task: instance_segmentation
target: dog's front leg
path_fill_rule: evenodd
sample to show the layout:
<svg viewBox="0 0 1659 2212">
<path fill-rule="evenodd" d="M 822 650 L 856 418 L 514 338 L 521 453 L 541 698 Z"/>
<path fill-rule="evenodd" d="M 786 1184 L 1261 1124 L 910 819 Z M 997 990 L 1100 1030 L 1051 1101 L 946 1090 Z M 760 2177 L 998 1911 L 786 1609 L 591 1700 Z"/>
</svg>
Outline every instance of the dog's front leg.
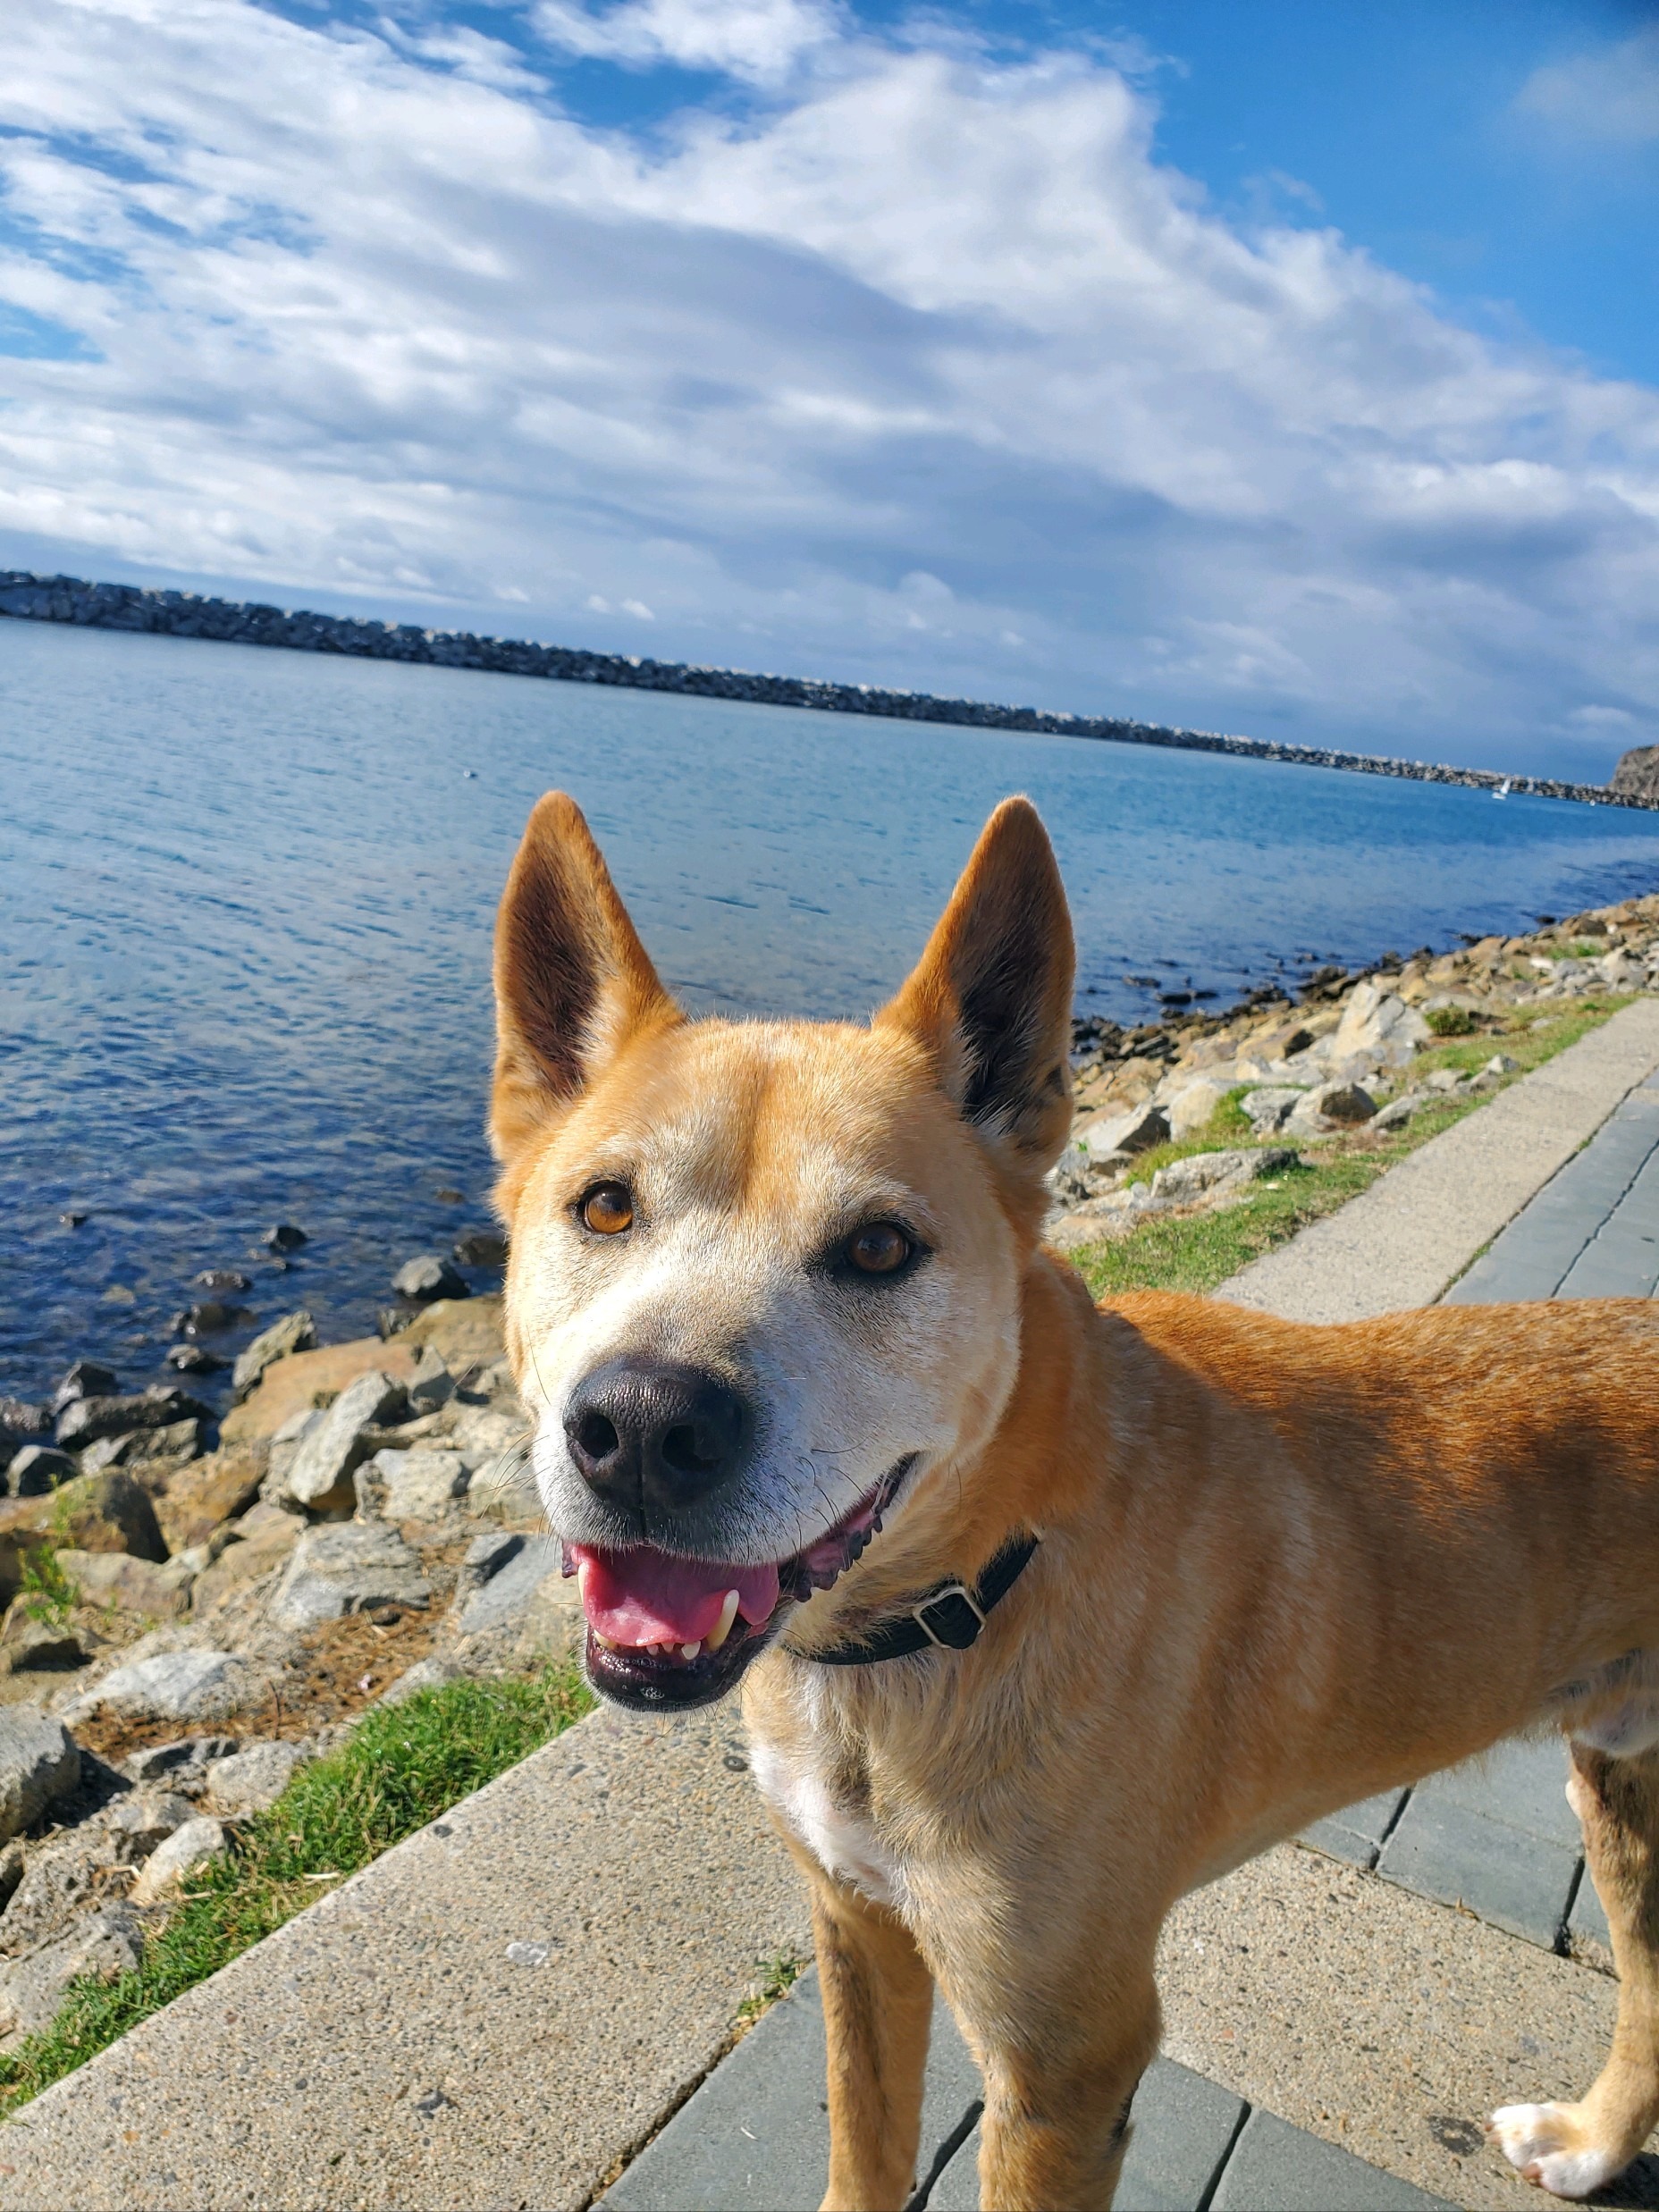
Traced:
<svg viewBox="0 0 1659 2212">
<path fill-rule="evenodd" d="M 828 2091 L 831 2143 L 829 2184 L 822 2212 L 897 2212 L 914 2188 L 932 1997 L 932 1981 L 906 1929 L 894 1915 L 813 1864 L 810 1865 L 815 1943 L 828 2046 Z"/>
<path fill-rule="evenodd" d="M 1032 2014 L 1029 2037 L 994 2039 L 986 2051 L 987 2098 L 981 2127 L 980 2198 L 982 2212 L 1105 2212 L 1112 2204 L 1126 2146 L 1129 2107 L 1141 2075 L 1157 2052 L 1160 2025 L 1158 2003 L 1150 1965 L 1132 1974 L 1091 1975 L 1092 2003 L 1066 2020 L 1077 1994 L 1052 1989 Z"/>
</svg>

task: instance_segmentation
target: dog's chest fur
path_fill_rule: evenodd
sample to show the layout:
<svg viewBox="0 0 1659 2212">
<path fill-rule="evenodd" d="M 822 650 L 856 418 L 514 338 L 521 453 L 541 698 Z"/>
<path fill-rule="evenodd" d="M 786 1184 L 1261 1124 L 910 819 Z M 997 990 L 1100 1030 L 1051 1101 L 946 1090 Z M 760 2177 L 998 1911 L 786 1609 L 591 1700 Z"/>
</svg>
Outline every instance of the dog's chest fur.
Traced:
<svg viewBox="0 0 1659 2212">
<path fill-rule="evenodd" d="M 874 1902 L 894 1910 L 904 1907 L 908 1887 L 903 1861 L 888 1846 L 870 1816 L 868 1782 L 861 1763 L 810 1728 L 792 1732 L 787 1742 L 778 1742 L 754 1732 L 751 1738 L 751 1764 L 758 1787 L 780 1823 L 816 1858 L 827 1872 L 859 1888 Z"/>
</svg>

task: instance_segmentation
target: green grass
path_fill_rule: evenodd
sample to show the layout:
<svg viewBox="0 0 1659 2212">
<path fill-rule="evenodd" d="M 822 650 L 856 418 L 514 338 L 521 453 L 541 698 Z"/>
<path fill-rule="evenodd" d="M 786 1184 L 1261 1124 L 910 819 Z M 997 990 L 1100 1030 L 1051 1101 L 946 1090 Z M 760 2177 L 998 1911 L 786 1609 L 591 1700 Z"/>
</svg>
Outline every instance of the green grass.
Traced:
<svg viewBox="0 0 1659 2212">
<path fill-rule="evenodd" d="M 593 1699 L 574 1667 L 561 1665 L 529 1680 L 452 1683 L 421 1693 L 399 1708 L 372 1708 L 337 1753 L 301 1768 L 274 1805 L 239 1827 L 230 1855 L 191 1875 L 183 1902 L 148 1942 L 139 1968 L 107 1984 L 88 1975 L 73 1983 L 53 2025 L 0 2059 L 0 2115 L 13 2111 L 167 2003 L 227 1964 L 343 1879 L 560 1733 L 592 1708 Z"/>
<path fill-rule="evenodd" d="M 37 1546 L 23 1552 L 19 1594 L 25 1616 L 34 1621 L 56 1627 L 66 1623 L 80 1594 L 62 1569 L 53 1550 Z"/>
<path fill-rule="evenodd" d="M 737 2021 L 740 2029 L 746 2030 L 790 1989 L 804 1970 L 805 1962 L 793 1952 L 782 1952 L 761 1963 L 759 1985 L 744 1999 L 738 2009 Z"/>
<path fill-rule="evenodd" d="M 1412 1084 L 1440 1066 L 1473 1072 L 1500 1051 L 1518 1063 L 1517 1069 L 1473 1098 L 1452 1098 L 1420 1108 L 1403 1130 L 1391 1134 L 1334 1139 L 1302 1166 L 1251 1186 L 1242 1200 L 1218 1212 L 1149 1221 L 1120 1239 L 1076 1250 L 1072 1256 L 1097 1299 L 1147 1289 L 1206 1292 L 1310 1224 L 1356 1197 L 1400 1159 L 1491 1099 L 1502 1088 L 1562 1051 L 1630 1001 L 1629 995 L 1578 1000 L 1570 1013 L 1525 1009 L 1505 1030 L 1426 1047 L 1412 1064 Z M 1177 1156 L 1241 1144 L 1236 1123 L 1242 1123 L 1251 1146 L 1284 1143 L 1284 1137 L 1255 1138 L 1234 1093 L 1224 1102 L 1206 1130 L 1191 1140 L 1150 1150 L 1136 1162 L 1135 1181 Z"/>
</svg>

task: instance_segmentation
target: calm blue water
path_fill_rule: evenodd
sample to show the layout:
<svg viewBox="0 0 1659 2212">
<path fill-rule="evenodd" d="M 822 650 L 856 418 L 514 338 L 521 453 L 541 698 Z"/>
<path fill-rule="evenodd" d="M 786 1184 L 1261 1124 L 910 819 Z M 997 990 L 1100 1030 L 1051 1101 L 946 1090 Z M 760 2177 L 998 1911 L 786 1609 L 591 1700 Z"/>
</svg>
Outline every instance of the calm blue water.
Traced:
<svg viewBox="0 0 1659 2212">
<path fill-rule="evenodd" d="M 0 1392 L 38 1395 L 77 1353 L 104 1357 L 135 1387 L 161 1375 L 170 1320 L 201 1266 L 239 1266 L 257 1282 L 245 1301 L 265 1320 L 304 1300 L 329 1337 L 367 1332 L 400 1260 L 488 1219 L 483 1106 L 490 1049 L 489 936 L 493 905 L 526 811 L 542 790 L 563 785 L 585 805 L 662 974 L 693 1008 L 861 1015 L 893 988 L 919 948 L 989 808 L 1017 788 L 1041 804 L 1066 870 L 1082 948 L 1080 1005 L 1125 1018 L 1152 1008 L 1135 974 L 1231 994 L 1299 957 L 1352 962 L 1574 910 L 1659 885 L 1659 818 L 1205 756 L 832 716 L 0 621 Z M 257 1234 L 280 1217 L 302 1224 L 312 1241 L 280 1281 L 248 1254 Z"/>
</svg>

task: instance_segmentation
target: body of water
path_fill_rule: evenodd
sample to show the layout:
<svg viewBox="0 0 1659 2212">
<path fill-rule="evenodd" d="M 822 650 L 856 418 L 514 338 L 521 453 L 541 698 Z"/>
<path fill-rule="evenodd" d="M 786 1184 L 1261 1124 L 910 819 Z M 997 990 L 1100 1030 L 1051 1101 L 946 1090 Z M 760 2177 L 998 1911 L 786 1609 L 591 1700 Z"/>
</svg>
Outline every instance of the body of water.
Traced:
<svg viewBox="0 0 1659 2212">
<path fill-rule="evenodd" d="M 39 1396 L 77 1354 L 105 1358 L 132 1388 L 155 1379 L 198 1268 L 240 1268 L 257 1322 L 306 1303 L 326 1339 L 369 1332 L 400 1262 L 489 1221 L 483 1119 L 491 1046 L 489 943 L 493 907 L 530 804 L 547 787 L 568 788 L 585 810 L 662 976 L 693 1010 L 862 1016 L 892 990 L 917 954 L 990 808 L 1021 789 L 1042 807 L 1065 871 L 1080 939 L 1079 1007 L 1131 1020 L 1156 1012 L 1157 987 L 1234 994 L 1312 960 L 1353 963 L 1659 888 L 1659 817 L 1208 755 L 807 712 L 0 620 L 0 1392 Z M 256 1241 L 276 1220 L 297 1222 L 310 1239 L 285 1276 L 273 1274 Z"/>
</svg>

